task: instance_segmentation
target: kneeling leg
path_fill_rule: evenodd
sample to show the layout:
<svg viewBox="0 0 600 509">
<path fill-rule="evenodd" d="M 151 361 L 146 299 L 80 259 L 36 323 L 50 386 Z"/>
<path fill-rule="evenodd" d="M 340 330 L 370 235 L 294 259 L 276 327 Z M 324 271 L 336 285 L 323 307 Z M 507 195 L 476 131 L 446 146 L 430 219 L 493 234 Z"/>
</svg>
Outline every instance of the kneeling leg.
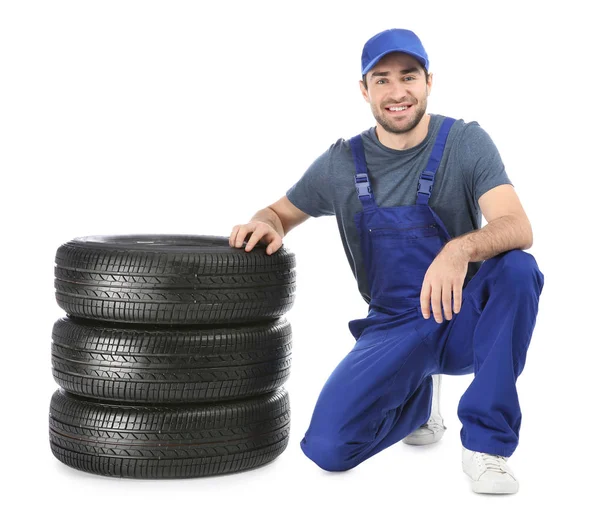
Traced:
<svg viewBox="0 0 600 509">
<path fill-rule="evenodd" d="M 340 471 L 350 469 L 382 450 L 401 440 L 429 419 L 433 389 L 431 376 L 435 371 L 432 353 L 413 327 L 400 330 L 377 331 L 370 334 L 380 334 L 380 338 L 361 338 L 328 378 L 318 398 L 310 424 L 300 445 L 304 453 L 320 467 L 329 471 Z"/>
</svg>

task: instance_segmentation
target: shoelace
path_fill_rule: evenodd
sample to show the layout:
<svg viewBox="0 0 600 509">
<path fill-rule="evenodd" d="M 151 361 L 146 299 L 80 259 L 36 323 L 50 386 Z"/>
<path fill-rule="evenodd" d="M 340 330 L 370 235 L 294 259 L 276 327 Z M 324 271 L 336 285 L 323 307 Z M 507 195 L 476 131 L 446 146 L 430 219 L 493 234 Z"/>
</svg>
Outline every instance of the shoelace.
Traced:
<svg viewBox="0 0 600 509">
<path fill-rule="evenodd" d="M 507 472 L 506 465 L 506 461 L 504 457 L 497 455 L 489 455 L 491 454 L 476 452 L 477 456 L 483 463 L 486 468 L 491 471 L 496 471 L 502 473 Z"/>
<path fill-rule="evenodd" d="M 425 424 L 421 426 L 422 428 L 437 429 L 441 429 L 444 427 L 442 423 L 438 422 L 433 418 L 429 417 L 431 418 Z"/>
</svg>

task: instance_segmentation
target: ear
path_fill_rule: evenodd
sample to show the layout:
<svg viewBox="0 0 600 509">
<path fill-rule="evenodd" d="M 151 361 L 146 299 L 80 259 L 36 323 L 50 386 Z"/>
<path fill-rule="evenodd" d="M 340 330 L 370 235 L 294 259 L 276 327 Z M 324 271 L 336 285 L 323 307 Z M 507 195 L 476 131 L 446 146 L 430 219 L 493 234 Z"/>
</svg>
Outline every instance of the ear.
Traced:
<svg viewBox="0 0 600 509">
<path fill-rule="evenodd" d="M 365 101 L 370 103 L 369 96 L 367 89 L 365 89 L 364 84 L 362 80 L 359 80 L 359 85 L 361 92 L 362 95 L 365 100 Z"/>
<path fill-rule="evenodd" d="M 427 94 L 429 97 L 429 95 L 431 91 L 433 79 L 433 73 L 430 73 L 428 79 L 427 86 L 427 90 L 428 90 Z"/>
</svg>

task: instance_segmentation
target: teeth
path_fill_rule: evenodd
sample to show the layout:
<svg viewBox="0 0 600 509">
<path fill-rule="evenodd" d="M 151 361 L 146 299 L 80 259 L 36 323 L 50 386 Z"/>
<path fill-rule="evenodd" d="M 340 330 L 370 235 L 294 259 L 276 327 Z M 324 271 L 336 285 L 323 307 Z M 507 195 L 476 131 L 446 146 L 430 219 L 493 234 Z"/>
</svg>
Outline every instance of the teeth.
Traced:
<svg viewBox="0 0 600 509">
<path fill-rule="evenodd" d="M 408 108 L 407 106 L 402 106 L 404 107 L 390 107 L 389 109 L 392 111 L 400 111 L 404 110 Z"/>
</svg>

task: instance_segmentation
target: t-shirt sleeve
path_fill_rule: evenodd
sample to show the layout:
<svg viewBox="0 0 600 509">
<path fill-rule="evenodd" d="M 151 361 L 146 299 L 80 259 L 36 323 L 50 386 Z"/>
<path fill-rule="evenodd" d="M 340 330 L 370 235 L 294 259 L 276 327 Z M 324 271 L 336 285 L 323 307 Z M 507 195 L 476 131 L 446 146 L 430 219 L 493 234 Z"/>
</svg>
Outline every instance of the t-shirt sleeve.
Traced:
<svg viewBox="0 0 600 509">
<path fill-rule="evenodd" d="M 318 157 L 310 166 L 296 183 L 286 191 L 287 198 L 298 208 L 311 216 L 316 217 L 335 214 L 333 204 L 330 176 L 331 160 L 331 147 Z"/>
<path fill-rule="evenodd" d="M 480 207 L 478 203 L 479 198 L 488 191 L 500 185 L 507 184 L 513 185 L 507 174 L 506 170 L 498 150 L 488 133 L 476 121 L 467 125 L 462 137 L 458 153 L 460 164 L 476 208 Z"/>
</svg>

